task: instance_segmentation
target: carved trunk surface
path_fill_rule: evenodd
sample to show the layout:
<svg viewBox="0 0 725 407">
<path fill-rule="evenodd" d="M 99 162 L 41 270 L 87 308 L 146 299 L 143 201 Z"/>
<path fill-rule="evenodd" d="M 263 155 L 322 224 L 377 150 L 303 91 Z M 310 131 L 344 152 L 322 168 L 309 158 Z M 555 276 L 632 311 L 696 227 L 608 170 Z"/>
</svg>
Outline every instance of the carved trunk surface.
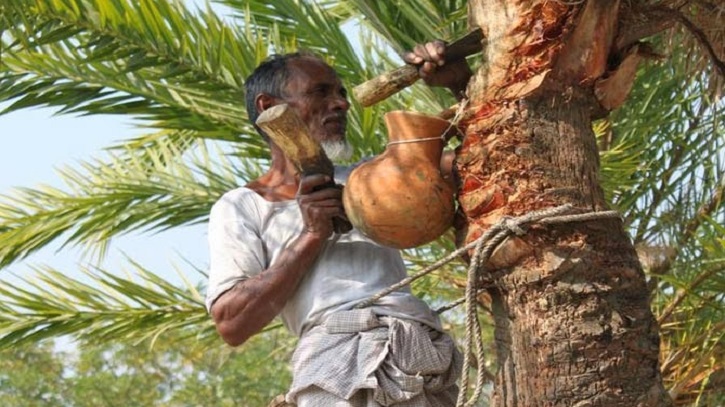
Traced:
<svg viewBox="0 0 725 407">
<path fill-rule="evenodd" d="M 560 2 L 472 0 L 469 4 L 470 24 L 481 27 L 487 42 L 484 48 L 485 62 L 469 85 L 470 106 L 462 126 L 466 135 L 455 162 L 460 181 L 457 223 L 459 245 L 476 239 L 503 216 L 520 216 L 534 210 L 570 204 L 580 213 L 608 209 L 598 181 L 598 151 L 590 122 L 624 99 L 622 95 L 605 89 L 622 89 L 632 82 L 634 70 L 629 62 L 624 68 L 630 73 L 617 76 L 620 86 L 601 85 L 618 68 L 609 64 L 620 50 L 614 48 L 619 1 Z M 499 367 L 495 387 L 493 406 L 665 406 L 671 403 L 661 383 L 658 360 L 659 352 L 658 328 L 650 310 L 644 276 L 635 251 L 620 221 L 611 219 L 545 226 L 531 226 L 525 235 L 508 240 L 491 258 L 482 274 L 493 282 L 491 292 Z"/>
</svg>

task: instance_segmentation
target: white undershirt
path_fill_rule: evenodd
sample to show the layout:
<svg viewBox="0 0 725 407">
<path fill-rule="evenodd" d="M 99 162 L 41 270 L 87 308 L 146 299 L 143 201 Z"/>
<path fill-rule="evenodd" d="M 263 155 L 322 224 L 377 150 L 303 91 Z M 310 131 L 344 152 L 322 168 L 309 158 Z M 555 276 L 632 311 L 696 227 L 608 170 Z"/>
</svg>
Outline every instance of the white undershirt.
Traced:
<svg viewBox="0 0 725 407">
<path fill-rule="evenodd" d="M 206 300 L 207 310 L 219 296 L 239 282 L 262 272 L 270 266 L 284 249 L 296 239 L 303 227 L 300 211 L 296 201 L 270 202 L 248 188 L 242 187 L 226 193 L 212 208 L 209 223 L 210 266 Z M 330 314 L 339 310 L 348 310 L 360 302 L 406 277 L 405 267 L 399 252 L 395 249 L 378 245 L 354 228 L 350 233 L 332 236 L 311 270 L 306 274 L 296 292 L 284 307 L 280 315 L 283 322 L 290 331 L 300 336 L 308 329 L 320 323 Z M 407 287 L 382 298 L 371 307 L 376 314 L 416 320 L 441 330 L 438 318 L 423 301 L 412 295 Z"/>
</svg>

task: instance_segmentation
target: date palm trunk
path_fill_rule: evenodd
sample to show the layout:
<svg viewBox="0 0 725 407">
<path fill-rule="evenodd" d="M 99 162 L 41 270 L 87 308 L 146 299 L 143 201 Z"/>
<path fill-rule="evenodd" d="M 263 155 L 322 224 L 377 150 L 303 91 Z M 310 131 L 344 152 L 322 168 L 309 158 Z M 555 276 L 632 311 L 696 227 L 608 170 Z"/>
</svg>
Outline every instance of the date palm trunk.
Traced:
<svg viewBox="0 0 725 407">
<path fill-rule="evenodd" d="M 622 103 L 631 85 L 639 56 L 637 45 L 619 41 L 621 2 L 608 0 L 577 2 L 551 1 L 471 0 L 469 4 L 469 24 L 482 29 L 484 34 L 484 62 L 468 86 L 469 104 L 462 125 L 465 135 L 455 163 L 460 182 L 457 224 L 459 245 L 474 240 L 504 216 L 519 216 L 535 210 L 571 204 L 576 213 L 609 210 L 598 181 L 599 159 L 591 122 Z M 574 223 L 530 227 L 525 235 L 508 239 L 493 255 L 480 274 L 488 283 L 495 323 L 496 350 L 499 363 L 492 406 L 668 406 L 671 402 L 662 385 L 658 360 L 659 350 L 658 327 L 650 309 L 644 275 L 632 244 L 620 220 L 605 219 Z"/>
</svg>

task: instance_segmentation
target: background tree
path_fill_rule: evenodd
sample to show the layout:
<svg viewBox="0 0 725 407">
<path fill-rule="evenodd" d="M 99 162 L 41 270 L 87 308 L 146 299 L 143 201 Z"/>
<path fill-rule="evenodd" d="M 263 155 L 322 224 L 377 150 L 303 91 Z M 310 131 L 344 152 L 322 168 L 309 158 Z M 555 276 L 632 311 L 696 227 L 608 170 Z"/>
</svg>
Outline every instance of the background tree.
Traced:
<svg viewBox="0 0 725 407">
<path fill-rule="evenodd" d="M 47 341 L 43 343 L 31 344 L 4 350 L 0 354 L 0 396 L 0 402 L 6 406 L 18 407 L 22 406 L 35 407 L 54 405 L 62 405 L 65 388 L 62 375 L 64 369 L 62 360 L 53 352 L 52 343 Z"/>
<path fill-rule="evenodd" d="M 350 87 L 400 62 L 389 54 L 433 38 L 455 38 L 467 30 L 465 1 L 277 1 L 273 2 L 230 0 L 223 2 L 233 10 L 233 27 L 210 12 L 192 13 L 177 2 L 153 1 L 7 0 L 0 5 L 1 42 L 0 99 L 12 102 L 4 113 L 35 106 L 52 106 L 67 114 L 125 114 L 152 130 L 110 150 L 110 158 L 92 160 L 62 173 L 67 189 L 40 188 L 9 191 L 0 202 L 0 265 L 8 265 L 55 241 L 83 246 L 102 255 L 112 238 L 130 231 L 155 231 L 205 221 L 210 205 L 225 191 L 255 176 L 265 164 L 265 149 L 248 124 L 242 103 L 243 79 L 267 53 L 304 47 L 323 54 Z M 644 61 L 628 102 L 595 126 L 600 150 L 602 184 L 607 200 L 625 216 L 625 225 L 641 253 L 654 260 L 645 264 L 655 312 L 661 325 L 661 361 L 666 386 L 677 402 L 703 405 L 722 396 L 717 385 L 723 381 L 722 321 L 723 263 L 723 183 L 722 66 L 722 6 L 702 1 L 681 3 L 632 1 L 632 12 L 621 17 L 655 22 L 636 36 L 650 36 L 651 50 L 667 54 L 658 61 Z M 8 347 L 69 333 L 82 341 L 201 341 L 211 347 L 219 346 L 202 305 L 197 283 L 175 288 L 136 264 L 140 281 L 93 271 L 92 285 L 40 268 L 37 283 L 21 287 L 0 286 L 0 345 Z M 354 103 L 350 115 L 350 139 L 364 156 L 381 151 L 383 145 L 382 112 L 398 108 L 438 113 L 454 103 L 445 92 L 416 86 L 369 109 Z M 416 291 L 434 304 L 462 294 L 463 265 L 459 263 L 441 270 L 413 286 Z M 406 253 L 413 270 L 451 249 L 451 242 L 444 240 Z M 357 55 L 340 27 L 347 22 L 358 22 L 363 45 Z M 448 322 L 461 322 L 454 311 Z M 476 66 L 483 61 L 476 56 L 470 60 Z"/>
<path fill-rule="evenodd" d="M 65 345 L 55 346 L 53 341 L 30 343 L 0 352 L 0 404 L 9 407 L 46 406 L 82 407 L 145 406 L 152 407 L 213 406 L 263 406 L 274 396 L 283 391 L 289 380 L 289 373 L 281 359 L 289 356 L 278 348 L 288 349 L 289 336 L 279 329 L 275 333 L 253 339 L 254 346 L 246 349 L 244 357 L 238 357 L 238 351 L 219 347 L 211 349 L 205 346 L 180 347 L 174 342 L 164 342 L 151 349 L 145 344 L 116 343 L 87 344 L 75 349 L 64 349 Z"/>
</svg>

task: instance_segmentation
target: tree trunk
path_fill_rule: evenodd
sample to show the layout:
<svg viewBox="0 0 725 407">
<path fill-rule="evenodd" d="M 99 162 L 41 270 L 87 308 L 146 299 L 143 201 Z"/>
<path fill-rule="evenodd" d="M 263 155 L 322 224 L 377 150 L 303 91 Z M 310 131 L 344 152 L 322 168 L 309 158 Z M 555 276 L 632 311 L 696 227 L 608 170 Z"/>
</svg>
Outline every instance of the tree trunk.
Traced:
<svg viewBox="0 0 725 407">
<path fill-rule="evenodd" d="M 591 121 L 621 103 L 632 82 L 637 60 L 636 47 L 615 47 L 620 3 L 608 0 L 581 2 L 543 1 L 473 0 L 469 1 L 469 21 L 472 27 L 481 27 L 485 36 L 484 63 L 468 87 L 470 103 L 462 125 L 466 135 L 455 160 L 460 182 L 458 225 L 459 245 L 476 239 L 503 216 L 520 216 L 534 210 L 570 204 L 580 213 L 608 209 L 598 181 L 599 159 Z M 483 277 L 493 282 L 490 292 L 495 321 L 498 367 L 493 402 L 493 406 L 666 406 L 671 404 L 660 377 L 658 328 L 649 307 L 645 279 L 634 248 L 620 220 L 604 219 L 584 222 L 530 227 L 525 235 L 506 240 L 486 265 Z"/>
</svg>

